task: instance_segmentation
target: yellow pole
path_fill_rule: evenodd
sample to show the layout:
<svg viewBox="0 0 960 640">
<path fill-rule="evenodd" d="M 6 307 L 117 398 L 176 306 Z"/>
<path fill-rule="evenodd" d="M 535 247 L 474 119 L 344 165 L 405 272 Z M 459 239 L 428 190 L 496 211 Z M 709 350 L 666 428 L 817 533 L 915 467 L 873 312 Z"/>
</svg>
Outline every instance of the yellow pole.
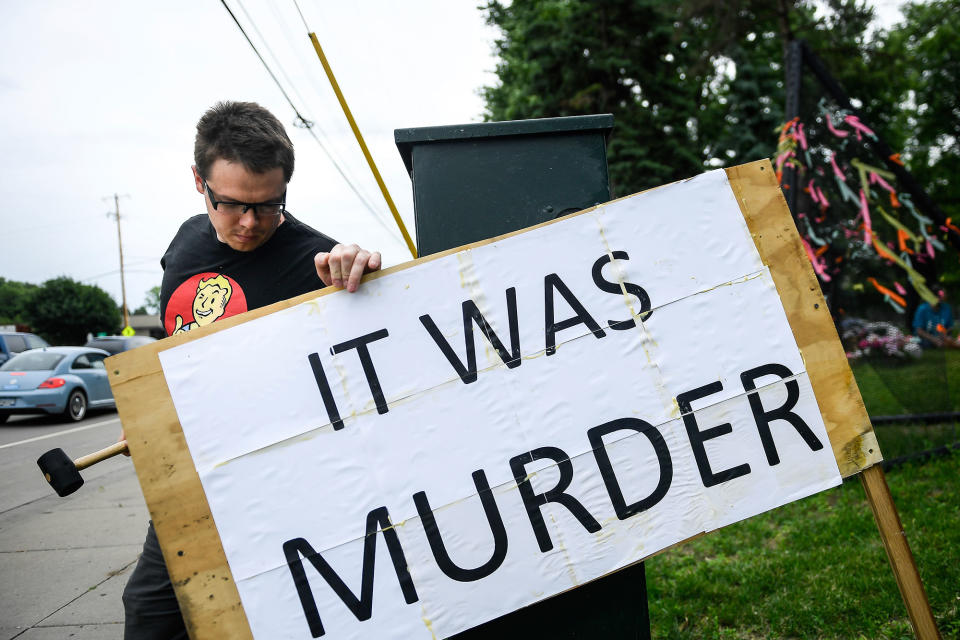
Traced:
<svg viewBox="0 0 960 640">
<path fill-rule="evenodd" d="M 416 249 L 398 212 L 394 203 L 370 153 L 341 91 L 326 57 L 314 32 L 309 32 L 309 36 L 329 80 L 369 166 L 406 243 L 409 250 L 414 258 L 418 258 Z"/>
</svg>

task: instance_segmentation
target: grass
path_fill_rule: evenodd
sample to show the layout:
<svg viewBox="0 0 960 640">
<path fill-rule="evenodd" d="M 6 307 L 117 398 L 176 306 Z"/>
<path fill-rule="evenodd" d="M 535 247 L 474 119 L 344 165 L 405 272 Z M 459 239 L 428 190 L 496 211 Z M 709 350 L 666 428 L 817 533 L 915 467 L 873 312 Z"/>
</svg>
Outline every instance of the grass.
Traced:
<svg viewBox="0 0 960 640">
<path fill-rule="evenodd" d="M 960 351 L 937 350 L 926 351 L 920 359 L 863 359 L 850 363 L 869 416 L 954 412 L 960 411 Z M 875 427 L 884 457 L 890 459 L 960 441 L 960 427 L 953 422 L 940 424 L 882 424 Z"/>
<path fill-rule="evenodd" d="M 650 559 L 647 568 L 651 629 L 653 638 L 705 640 L 779 638 L 814 639 L 888 639 L 913 638 L 913 632 L 862 488 L 856 477 L 838 487 L 722 529 Z M 907 463 L 886 474 L 941 633 L 944 638 L 960 638 L 960 501 L 960 452 L 921 463 Z M 873 416 L 960 411 L 960 351 L 927 351 L 918 360 L 864 359 L 851 364 L 869 414 Z M 876 428 L 879 444 L 887 459 L 959 441 L 957 424 L 887 424 Z"/>
<path fill-rule="evenodd" d="M 885 460 L 890 460 L 911 454 L 930 450 L 945 445 L 960 443 L 960 426 L 956 423 L 941 423 L 939 424 L 902 424 L 880 425 L 875 427 L 882 454 Z"/>
<path fill-rule="evenodd" d="M 850 362 L 868 412 L 871 416 L 960 411 L 960 350 L 928 350 L 919 358 L 867 358 Z"/>
<path fill-rule="evenodd" d="M 793 638 L 802 639 L 912 639 L 913 633 L 861 485 L 854 478 L 842 486 L 736 524 L 650 559 L 647 564 L 652 637 L 673 639 Z M 943 638 L 960 637 L 960 509 L 960 452 L 919 464 L 905 464 L 886 474 Z M 874 416 L 960 411 L 960 352 L 932 351 L 910 361 L 862 360 L 851 364 L 869 414 Z M 959 441 L 957 424 L 888 424 L 876 428 L 880 445 L 887 459 Z"/>
<path fill-rule="evenodd" d="M 653 638 L 720 639 L 732 638 L 891 639 L 914 637 L 861 485 L 855 478 L 844 485 L 731 526 L 657 556 L 647 562 L 648 588 Z M 960 565 L 956 560 L 960 542 L 960 511 L 956 497 L 960 492 L 960 453 L 919 464 L 907 464 L 886 474 L 943 638 L 960 637 Z"/>
</svg>

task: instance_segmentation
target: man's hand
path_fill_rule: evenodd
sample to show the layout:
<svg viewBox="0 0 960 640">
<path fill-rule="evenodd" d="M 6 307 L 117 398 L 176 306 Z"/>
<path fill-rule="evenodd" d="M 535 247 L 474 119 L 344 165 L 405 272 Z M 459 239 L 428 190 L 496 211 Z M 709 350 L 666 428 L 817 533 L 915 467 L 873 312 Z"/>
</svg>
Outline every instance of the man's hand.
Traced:
<svg viewBox="0 0 960 640">
<path fill-rule="evenodd" d="M 125 435 L 125 429 L 121 426 L 121 431 L 118 440 L 118 442 L 122 442 L 126 440 Z M 124 452 L 123 450 L 123 455 L 130 457 L 130 455 L 129 450 L 125 450 Z"/>
<path fill-rule="evenodd" d="M 329 253 L 321 252 L 315 255 L 315 263 L 318 275 L 325 285 L 331 285 L 344 288 L 349 292 L 356 292 L 363 274 L 379 270 L 381 266 L 381 253 L 364 250 L 355 244 L 348 245 L 336 244 Z"/>
<path fill-rule="evenodd" d="M 917 331 L 917 335 L 931 343 L 935 346 L 939 348 L 944 346 L 944 341 L 942 336 L 928 332 L 926 330 L 918 328 Z"/>
</svg>

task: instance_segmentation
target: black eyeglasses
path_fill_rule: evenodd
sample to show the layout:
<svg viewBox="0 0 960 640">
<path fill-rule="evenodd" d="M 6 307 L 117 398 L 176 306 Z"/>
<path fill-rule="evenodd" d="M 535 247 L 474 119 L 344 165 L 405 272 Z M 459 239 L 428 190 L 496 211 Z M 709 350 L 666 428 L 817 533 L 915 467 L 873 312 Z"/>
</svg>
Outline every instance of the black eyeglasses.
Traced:
<svg viewBox="0 0 960 640">
<path fill-rule="evenodd" d="M 202 184 L 214 210 L 227 215 L 231 215 L 239 218 L 249 210 L 253 210 L 255 216 L 276 217 L 285 211 L 285 201 L 286 191 L 282 196 L 282 202 L 276 202 L 245 203 L 241 202 L 220 200 L 216 195 L 209 187 L 204 179 L 202 179 Z"/>
</svg>

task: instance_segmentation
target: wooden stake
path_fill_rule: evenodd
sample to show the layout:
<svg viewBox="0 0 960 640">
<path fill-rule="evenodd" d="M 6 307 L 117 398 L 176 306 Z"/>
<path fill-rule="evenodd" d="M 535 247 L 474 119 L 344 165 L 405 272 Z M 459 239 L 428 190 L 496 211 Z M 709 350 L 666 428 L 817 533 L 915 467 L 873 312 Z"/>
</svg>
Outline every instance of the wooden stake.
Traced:
<svg viewBox="0 0 960 640">
<path fill-rule="evenodd" d="M 320 60 L 326 74 L 358 143 L 394 219 L 413 258 L 419 257 L 416 248 L 404 224 L 367 146 L 341 91 L 328 61 L 314 32 L 309 32 L 308 35 Z"/>
<path fill-rule="evenodd" d="M 875 465 L 861 472 L 860 478 L 876 522 L 892 569 L 916 636 L 920 640 L 939 640 L 940 636 L 921 580 L 898 513 L 881 466 Z"/>
</svg>

